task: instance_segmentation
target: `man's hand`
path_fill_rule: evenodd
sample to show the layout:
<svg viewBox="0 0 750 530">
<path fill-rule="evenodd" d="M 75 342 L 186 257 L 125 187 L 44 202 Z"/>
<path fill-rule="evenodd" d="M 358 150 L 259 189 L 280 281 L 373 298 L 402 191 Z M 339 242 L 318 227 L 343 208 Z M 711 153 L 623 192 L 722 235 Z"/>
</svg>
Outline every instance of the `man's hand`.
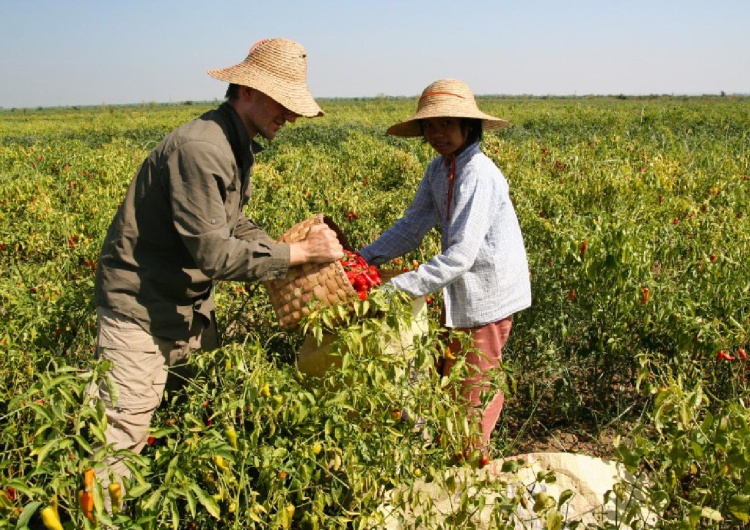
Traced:
<svg viewBox="0 0 750 530">
<path fill-rule="evenodd" d="M 321 223 L 311 227 L 305 239 L 295 243 L 290 243 L 290 266 L 294 266 L 309 262 L 318 263 L 324 263 L 334 261 L 344 256 L 343 248 L 338 239 L 336 234 L 331 228 L 326 225 Z"/>
</svg>

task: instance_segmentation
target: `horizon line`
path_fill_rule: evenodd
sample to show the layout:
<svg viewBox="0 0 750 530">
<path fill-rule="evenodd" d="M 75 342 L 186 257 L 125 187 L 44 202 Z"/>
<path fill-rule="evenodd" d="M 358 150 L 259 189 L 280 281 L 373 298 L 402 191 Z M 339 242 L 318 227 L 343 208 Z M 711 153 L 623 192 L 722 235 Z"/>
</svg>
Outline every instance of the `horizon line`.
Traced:
<svg viewBox="0 0 750 530">
<path fill-rule="evenodd" d="M 727 93 L 721 90 L 719 93 L 661 93 L 639 94 L 612 93 L 604 94 L 527 94 L 475 94 L 475 98 L 524 99 L 567 99 L 600 98 L 633 99 L 678 98 L 741 98 L 750 97 L 750 92 Z M 0 111 L 58 109 L 66 109 L 150 105 L 187 105 L 214 104 L 225 100 L 223 98 L 212 98 L 214 99 L 202 100 L 159 101 L 152 100 L 126 103 L 106 103 L 108 102 L 86 104 L 48 105 L 39 105 L 7 107 L 0 105 Z M 400 95 L 377 94 L 372 96 L 316 96 L 315 99 L 319 101 L 328 101 L 380 99 L 417 99 L 419 94 L 410 96 Z"/>
</svg>

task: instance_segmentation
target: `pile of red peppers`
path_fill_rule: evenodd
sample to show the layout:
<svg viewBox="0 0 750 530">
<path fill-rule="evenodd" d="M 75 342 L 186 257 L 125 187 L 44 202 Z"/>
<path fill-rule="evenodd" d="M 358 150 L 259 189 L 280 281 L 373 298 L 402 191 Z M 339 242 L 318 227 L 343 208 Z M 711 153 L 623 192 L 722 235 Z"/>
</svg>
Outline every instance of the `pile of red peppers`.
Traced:
<svg viewBox="0 0 750 530">
<path fill-rule="evenodd" d="M 381 285 L 382 281 L 379 273 L 376 267 L 368 264 L 365 259 L 355 252 L 344 250 L 345 254 L 340 261 L 351 284 L 361 300 L 366 300 L 369 290 L 376 286 Z"/>
</svg>

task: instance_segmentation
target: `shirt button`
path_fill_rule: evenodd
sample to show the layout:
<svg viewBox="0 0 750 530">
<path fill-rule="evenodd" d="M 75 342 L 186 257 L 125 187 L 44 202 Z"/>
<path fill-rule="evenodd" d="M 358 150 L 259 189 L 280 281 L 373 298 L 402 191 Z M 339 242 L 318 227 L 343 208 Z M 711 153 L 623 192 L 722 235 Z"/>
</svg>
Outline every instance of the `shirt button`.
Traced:
<svg viewBox="0 0 750 530">
<path fill-rule="evenodd" d="M 211 225 L 216 224 L 216 219 L 214 218 L 213 217 L 210 221 L 210 223 L 213 224 Z"/>
</svg>

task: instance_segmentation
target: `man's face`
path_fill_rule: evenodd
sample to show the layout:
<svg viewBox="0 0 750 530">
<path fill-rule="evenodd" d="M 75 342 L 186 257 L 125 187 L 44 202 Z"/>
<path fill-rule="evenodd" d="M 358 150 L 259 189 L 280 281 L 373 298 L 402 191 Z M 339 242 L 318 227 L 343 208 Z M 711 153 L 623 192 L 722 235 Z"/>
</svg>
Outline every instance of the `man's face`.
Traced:
<svg viewBox="0 0 750 530">
<path fill-rule="evenodd" d="M 290 111 L 270 97 L 259 91 L 243 86 L 241 97 L 241 105 L 238 111 L 248 129 L 250 136 L 254 137 L 259 134 L 267 139 L 272 140 L 280 128 L 287 122 L 295 122 L 298 115 Z"/>
</svg>

